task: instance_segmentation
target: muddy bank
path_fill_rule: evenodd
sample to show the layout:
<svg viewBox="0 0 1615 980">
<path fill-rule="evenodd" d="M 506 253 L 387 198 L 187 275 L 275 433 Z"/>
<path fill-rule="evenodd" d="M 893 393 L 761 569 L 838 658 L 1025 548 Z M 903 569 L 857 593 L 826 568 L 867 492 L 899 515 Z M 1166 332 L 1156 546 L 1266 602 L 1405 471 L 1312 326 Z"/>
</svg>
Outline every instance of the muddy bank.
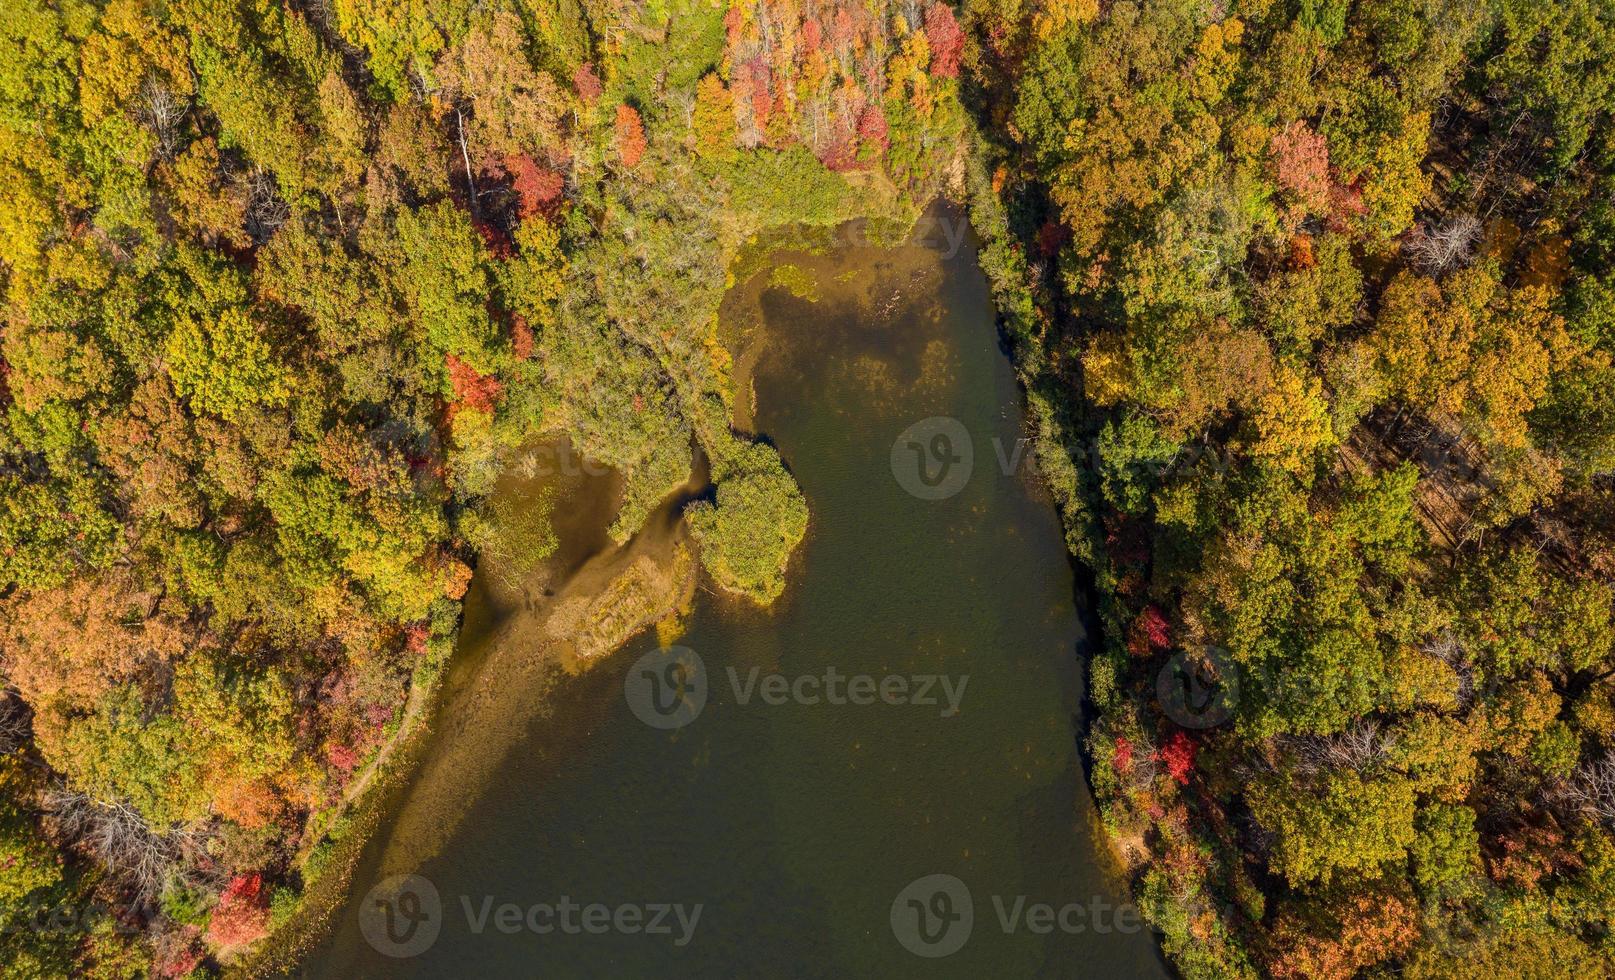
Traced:
<svg viewBox="0 0 1615 980">
<path fill-rule="evenodd" d="M 903 331 L 911 316 L 937 320 L 947 312 L 941 307 L 946 267 L 938 262 L 936 253 L 919 240 L 902 247 L 873 244 L 866 222 L 858 220 L 830 233 L 822 229 L 784 230 L 752 247 L 767 258 L 748 253 L 738 264 L 736 282 L 726 295 L 720 311 L 720 338 L 732 355 L 733 415 L 736 430 L 756 432 L 757 372 L 764 359 L 788 348 L 797 359 L 824 356 L 826 343 L 845 343 L 854 367 L 865 372 L 872 387 L 896 382 L 888 373 L 892 345 L 918 344 L 921 375 L 916 381 L 936 386 L 945 380 L 939 373 L 954 370 L 947 360 L 955 354 L 941 339 Z M 768 297 L 810 304 L 833 318 L 856 320 L 865 328 L 854 334 L 823 335 L 770 323 Z M 963 217 L 939 208 L 917 227 L 915 236 L 930 234 L 939 242 L 957 248 L 955 227 L 963 229 Z"/>
<path fill-rule="evenodd" d="M 520 600 L 473 614 L 469 608 L 462 642 L 466 667 L 453 673 L 440 705 L 432 749 L 423 757 L 375 867 L 379 877 L 411 870 L 456 833 L 466 808 L 496 776 L 510 750 L 524 738 L 535 718 L 545 715 L 547 695 L 558 678 L 586 669 L 592 661 L 687 606 L 696 585 L 696 561 L 679 513 L 690 488 L 672 493 L 639 533 L 622 546 L 608 546 L 585 558 L 572 571 L 533 576 L 513 589 L 499 585 L 498 573 L 488 575 L 488 588 Z"/>
<path fill-rule="evenodd" d="M 696 586 L 697 564 L 680 514 L 687 499 L 704 485 L 705 469 L 697 467 L 688 484 L 669 494 L 636 536 L 618 546 L 607 533 L 619 507 L 622 479 L 615 471 L 577 456 L 563 437 L 542 440 L 524 449 L 500 481 L 487 507 L 499 542 L 485 550 L 466 600 L 456 653 L 438 690 L 413 694 L 399 735 L 351 794 L 354 806 L 342 825 L 324 874 L 310 888 L 297 915 L 278 932 L 258 959 L 240 971 L 257 976 L 287 973 L 326 938 L 359 883 L 414 868 L 453 835 L 469 806 L 495 778 L 506 756 L 545 710 L 546 696 L 557 680 L 585 670 L 591 662 L 641 632 L 688 609 Z M 554 536 L 548 545 L 524 533 L 535 526 Z M 553 552 L 536 561 L 523 547 L 540 547 Z"/>
</svg>

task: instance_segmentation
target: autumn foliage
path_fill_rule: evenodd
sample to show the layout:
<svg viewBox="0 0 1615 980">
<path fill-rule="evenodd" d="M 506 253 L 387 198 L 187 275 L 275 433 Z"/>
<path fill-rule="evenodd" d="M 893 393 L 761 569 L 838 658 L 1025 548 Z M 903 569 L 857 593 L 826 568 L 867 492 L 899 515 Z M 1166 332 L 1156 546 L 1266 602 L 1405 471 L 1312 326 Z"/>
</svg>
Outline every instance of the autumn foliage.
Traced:
<svg viewBox="0 0 1615 980">
<path fill-rule="evenodd" d="M 1419 911 L 1411 895 L 1381 892 L 1364 894 L 1313 903 L 1312 908 L 1284 915 L 1277 924 L 1272 939 L 1276 952 L 1272 975 L 1283 980 L 1349 980 L 1361 971 L 1407 951 L 1419 934 Z"/>
<path fill-rule="evenodd" d="M 222 962 L 264 934 L 268 895 L 294 904 L 355 773 L 451 655 L 478 548 L 501 542 L 486 508 L 508 448 L 539 434 L 563 434 L 623 479 L 615 534 L 635 534 L 699 441 L 717 484 L 712 507 L 692 509 L 703 564 L 718 586 L 766 603 L 778 594 L 807 518 L 804 497 L 776 452 L 732 428 L 729 356 L 712 324 L 738 244 L 779 226 L 922 214 L 964 146 L 960 23 L 933 0 L 652 4 L 164 2 L 16 0 L 0 20 L 0 452 L 0 781 L 20 764 L 27 778 L 0 794 L 0 897 L 40 892 L 51 906 L 126 903 L 135 935 L 63 936 L 46 963 L 38 935 L 0 920 L 0 962 L 43 976 L 190 972 L 207 942 Z M 541 515 L 528 551 L 536 564 L 556 546 Z"/>
<path fill-rule="evenodd" d="M 857 130 L 859 138 L 863 144 L 872 148 L 877 154 L 885 151 L 889 143 L 889 127 L 883 111 L 878 104 L 872 103 L 865 107 L 859 117 Z"/>
<path fill-rule="evenodd" d="M 541 167 L 527 154 L 515 154 L 503 158 L 495 163 L 494 167 L 508 181 L 517 201 L 517 219 L 522 220 L 537 214 L 552 216 L 561 200 L 565 185 L 565 178 L 560 172 Z"/>
<path fill-rule="evenodd" d="M 1546 5 L 1484 0 L 1469 18 L 1430 16 L 1393 2 L 1194 5 L 1057 0 L 1033 6 L 966 4 L 959 18 L 976 32 L 962 58 L 997 146 L 970 175 L 992 206 L 972 210 L 1007 333 L 1031 352 L 1028 386 L 1071 452 L 1052 479 L 1074 550 L 1096 576 L 1103 638 L 1091 672 L 1095 793 L 1115 840 L 1137 861 L 1134 889 L 1184 977 L 1576 976 L 1606 973 L 1615 847 L 1615 533 L 1609 533 L 1615 427 L 1615 344 L 1608 108 L 1615 76 L 1585 58 L 1615 58 L 1615 25 L 1593 0 Z M 929 11 L 924 25 L 934 78 L 950 65 L 944 12 Z"/>
<path fill-rule="evenodd" d="M 620 160 L 624 167 L 631 169 L 637 166 L 645 154 L 647 146 L 644 128 L 640 115 L 634 107 L 625 104 L 617 106 L 615 125 L 615 145 Z"/>
<path fill-rule="evenodd" d="M 208 942 L 217 949 L 234 950 L 248 946 L 268 934 L 268 895 L 261 875 L 254 873 L 236 876 L 226 885 L 210 918 L 207 933 Z"/>
<path fill-rule="evenodd" d="M 713 326 L 738 243 L 861 217 L 912 220 L 947 187 L 964 196 L 1038 438 L 1041 469 L 1096 599 L 1089 677 L 1094 797 L 1133 862 L 1133 889 L 1183 976 L 1601 976 L 1615 903 L 1615 211 L 1611 208 L 1615 34 L 1607 0 L 956 3 L 845 0 L 630 3 L 155 0 L 8 0 L 0 19 L 0 803 L 0 894 L 68 909 L 112 899 L 140 934 L 48 935 L 0 920 L 0 964 L 37 976 L 183 974 L 264 935 L 268 893 L 294 899 L 344 786 L 450 654 L 501 460 L 528 437 L 561 432 L 620 476 L 619 538 L 639 529 L 700 448 L 716 486 L 685 511 L 709 583 L 764 604 L 780 593 L 809 509 L 782 458 L 735 428 L 732 355 Z M 1163 661 L 1196 650 L 1235 691 L 1195 718 L 1162 693 Z"/>
<path fill-rule="evenodd" d="M 1111 760 L 1113 768 L 1119 773 L 1126 774 L 1130 769 L 1132 764 L 1134 748 L 1132 742 L 1125 737 L 1118 737 L 1115 742 L 1114 750 Z"/>
<path fill-rule="evenodd" d="M 1194 765 L 1197 749 L 1195 742 L 1183 731 L 1176 731 L 1162 744 L 1157 753 L 1159 761 L 1164 765 L 1169 776 L 1181 785 L 1187 785 L 1194 770 Z"/>
<path fill-rule="evenodd" d="M 964 35 L 949 5 L 945 3 L 934 3 L 925 13 L 924 28 L 930 51 L 930 70 L 932 74 L 944 78 L 954 78 L 959 74 L 960 57 L 965 41 Z"/>
<path fill-rule="evenodd" d="M 491 412 L 499 401 L 504 387 L 494 375 L 483 375 L 457 356 L 450 354 L 446 358 L 446 367 L 453 395 L 453 405 L 455 409 L 467 409 L 483 412 Z"/>
<path fill-rule="evenodd" d="M 1134 621 L 1129 629 L 1128 648 L 1132 655 L 1141 657 L 1167 649 L 1171 644 L 1170 625 L 1159 607 L 1150 604 L 1143 610 Z"/>
<path fill-rule="evenodd" d="M 1305 211 L 1323 212 L 1329 205 L 1332 186 L 1330 178 L 1328 145 L 1324 136 L 1311 130 L 1304 121 L 1294 121 L 1275 134 L 1270 145 L 1276 181 L 1280 187 L 1292 193 Z"/>
<path fill-rule="evenodd" d="M 578 97 L 586 104 L 592 103 L 603 94 L 604 88 L 592 64 L 588 62 L 581 62 L 574 71 L 572 78 L 574 89 Z"/>
<path fill-rule="evenodd" d="M 525 317 L 518 314 L 513 316 L 511 326 L 512 352 L 518 361 L 526 361 L 531 358 L 534 349 L 535 339 L 534 332 Z"/>
</svg>

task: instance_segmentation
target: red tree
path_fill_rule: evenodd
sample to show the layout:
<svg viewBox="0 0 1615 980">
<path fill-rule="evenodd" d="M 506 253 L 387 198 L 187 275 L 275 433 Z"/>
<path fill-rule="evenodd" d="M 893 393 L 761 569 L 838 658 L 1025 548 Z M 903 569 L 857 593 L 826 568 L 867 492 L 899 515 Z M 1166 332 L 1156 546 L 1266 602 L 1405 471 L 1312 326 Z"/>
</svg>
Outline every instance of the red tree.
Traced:
<svg viewBox="0 0 1615 980">
<path fill-rule="evenodd" d="M 472 218 L 472 226 L 494 257 L 501 260 L 507 260 L 514 255 L 514 247 L 509 235 L 501 228 L 482 218 Z"/>
<path fill-rule="evenodd" d="M 519 201 L 518 208 L 519 217 L 524 220 L 536 213 L 553 213 L 564 189 L 564 176 L 554 171 L 539 168 L 533 159 L 525 153 L 504 157 L 499 164 L 508 177 Z"/>
<path fill-rule="evenodd" d="M 752 82 L 751 91 L 752 108 L 756 126 L 760 130 L 766 130 L 774 101 L 770 93 L 771 72 L 764 58 L 759 54 L 748 66 Z"/>
<path fill-rule="evenodd" d="M 578 96 L 586 105 L 591 103 L 603 93 L 603 84 L 595 73 L 591 63 L 583 61 L 575 70 L 573 74 L 573 82 L 575 90 Z"/>
<path fill-rule="evenodd" d="M 1133 746 L 1129 738 L 1118 736 L 1115 741 L 1115 748 L 1112 757 L 1112 766 L 1117 773 L 1125 773 L 1130 769 L 1133 756 Z"/>
<path fill-rule="evenodd" d="M 1328 206 L 1332 187 L 1329 175 L 1329 156 L 1326 138 L 1312 131 L 1303 120 L 1291 123 L 1272 137 L 1270 148 L 1273 161 L 1275 178 L 1280 187 L 1292 193 L 1308 211 L 1321 211 Z"/>
<path fill-rule="evenodd" d="M 1346 227 L 1348 223 L 1366 214 L 1367 208 L 1363 200 L 1359 177 L 1358 182 L 1346 187 L 1336 186 L 1332 188 L 1329 202 L 1330 210 L 1330 225 L 1338 229 Z"/>
<path fill-rule="evenodd" d="M 831 33 L 831 44 L 835 52 L 839 55 L 850 46 L 856 35 L 856 26 L 851 14 L 846 7 L 837 10 L 832 22 Z"/>
<path fill-rule="evenodd" d="M 931 54 L 930 71 L 938 77 L 954 78 L 958 75 L 961 53 L 964 41 L 964 35 L 955 18 L 950 7 L 945 3 L 939 2 L 929 8 L 925 16 L 924 27 Z"/>
<path fill-rule="evenodd" d="M 492 411 L 502 393 L 502 385 L 493 375 L 482 375 L 471 366 L 451 353 L 445 360 L 455 400 L 454 410 L 461 407 L 488 412 Z"/>
<path fill-rule="evenodd" d="M 360 758 L 358 751 L 353 747 L 344 743 L 332 743 L 327 747 L 326 756 L 328 764 L 345 778 L 350 775 L 359 764 Z"/>
<path fill-rule="evenodd" d="M 512 347 L 514 355 L 519 361 L 526 361 L 531 357 L 534 348 L 535 338 L 532 329 L 523 316 L 517 314 L 512 317 Z"/>
<path fill-rule="evenodd" d="M 1149 604 L 1139 615 L 1130 626 L 1129 647 L 1130 652 L 1138 656 L 1145 656 L 1152 652 L 1166 649 L 1170 644 L 1170 624 L 1159 608 Z"/>
<path fill-rule="evenodd" d="M 859 118 L 858 133 L 861 140 L 866 146 L 872 145 L 876 147 L 878 152 L 884 152 L 889 142 L 889 129 L 882 110 L 877 104 L 871 103 L 865 107 Z"/>
<path fill-rule="evenodd" d="M 262 877 L 255 873 L 237 876 L 230 881 L 221 895 L 208 925 L 208 939 L 216 947 L 222 949 L 234 949 L 247 946 L 267 935 L 269 912 Z"/>
<path fill-rule="evenodd" d="M 854 170 L 859 166 L 855 144 L 847 136 L 841 135 L 827 142 L 817 155 L 827 169 L 839 172 Z"/>
<path fill-rule="evenodd" d="M 617 150 L 624 166 L 630 169 L 634 168 L 644 156 L 647 146 L 643 124 L 640 114 L 631 106 L 625 104 L 617 106 L 615 128 L 616 144 Z"/>
<path fill-rule="evenodd" d="M 1181 785 L 1187 785 L 1193 769 L 1197 746 L 1186 733 L 1179 731 L 1174 733 L 1157 752 L 1157 759 L 1165 765 L 1170 776 Z"/>
</svg>

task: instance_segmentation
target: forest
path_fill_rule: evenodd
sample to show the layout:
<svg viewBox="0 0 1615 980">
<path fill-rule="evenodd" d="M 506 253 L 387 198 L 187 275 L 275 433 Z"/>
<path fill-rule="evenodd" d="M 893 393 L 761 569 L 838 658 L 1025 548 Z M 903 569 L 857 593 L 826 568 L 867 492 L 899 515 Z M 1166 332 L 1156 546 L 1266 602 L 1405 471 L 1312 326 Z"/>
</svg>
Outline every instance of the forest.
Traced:
<svg viewBox="0 0 1615 980">
<path fill-rule="evenodd" d="M 1072 550 L 1093 573 L 1105 647 L 1090 664 L 1092 779 L 1110 841 L 1130 867 L 1137 899 L 1184 977 L 1606 977 L 1615 961 L 1615 661 L 1610 588 L 1615 566 L 1615 369 L 1615 129 L 1615 8 L 1602 0 L 1435 2 L 1080 0 L 1027 4 L 966 2 L 966 75 L 977 82 L 982 147 L 972 176 L 975 223 L 1040 431 L 1042 467 L 1059 494 Z"/>
<path fill-rule="evenodd" d="M 902 232 L 934 196 L 966 130 L 956 80 L 964 38 L 950 7 L 925 2 L 888 10 L 857 4 L 432 0 L 404 5 L 368 0 L 19 0 L 0 9 L 0 510 L 0 964 L 4 976 L 191 976 L 238 964 L 295 910 L 343 832 L 349 786 L 398 732 L 412 699 L 429 696 L 450 654 L 475 556 L 496 531 L 482 501 L 517 447 L 555 432 L 626 480 L 615 536 L 626 539 L 704 453 L 716 487 L 687 517 L 717 587 L 765 605 L 780 592 L 790 551 L 806 532 L 808 506 L 773 448 L 730 426 L 731 364 L 715 333 L 729 263 L 759 231 L 791 224 L 830 226 L 863 216 Z"/>
<path fill-rule="evenodd" d="M 863 222 L 895 242 L 939 194 L 966 199 L 1036 431 L 1037 458 L 1099 612 L 1084 743 L 1107 834 L 1170 961 L 1184 977 L 1607 976 L 1615 959 L 1615 351 L 1615 5 L 1595 0 L 416 0 L 8 0 L 0 10 L 0 977 L 207 977 L 251 962 L 330 866 L 365 775 L 439 685 L 477 558 L 501 532 L 485 498 L 521 447 L 558 433 L 625 481 L 613 536 L 626 541 L 703 458 L 714 485 L 684 512 L 712 588 L 764 607 L 781 595 L 812 510 L 772 444 L 733 425 L 734 365 L 718 334 L 718 308 L 745 248 L 771 229 Z M 1169 696 L 1186 677 L 1210 707 Z"/>
</svg>

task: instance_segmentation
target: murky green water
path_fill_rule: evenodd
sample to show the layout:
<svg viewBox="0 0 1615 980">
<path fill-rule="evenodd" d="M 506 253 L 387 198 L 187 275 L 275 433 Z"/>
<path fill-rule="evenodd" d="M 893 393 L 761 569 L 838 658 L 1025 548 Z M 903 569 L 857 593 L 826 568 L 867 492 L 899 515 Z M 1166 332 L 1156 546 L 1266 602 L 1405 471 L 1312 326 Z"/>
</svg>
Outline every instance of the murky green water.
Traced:
<svg viewBox="0 0 1615 980">
<path fill-rule="evenodd" d="M 934 248 L 844 248 L 829 256 L 782 258 L 815 275 L 820 299 L 812 303 L 780 289 L 737 291 L 726 318 L 757 317 L 769 340 L 757 364 L 755 427 L 778 445 L 813 510 L 810 536 L 792 563 L 789 592 L 767 613 L 703 592 L 680 639 L 705 665 L 708 701 L 690 725 L 669 732 L 642 724 L 624 699 L 624 673 L 658 642 L 648 634 L 579 676 L 531 673 L 472 703 L 462 696 L 495 655 L 475 652 L 457 667 L 435 739 L 456 743 L 456 752 L 429 751 L 418 780 L 360 865 L 349 906 L 303 967 L 310 976 L 970 976 L 1163 976 L 1152 937 L 1121 904 L 1079 768 L 1074 719 L 1079 709 L 1081 633 L 1057 518 L 1020 467 L 1003 472 L 1021 437 L 1018 393 L 995 339 L 987 289 L 968 246 L 953 256 L 940 234 Z M 943 500 L 917 499 L 893 477 L 893 443 L 911 424 L 935 415 L 957 418 L 973 445 L 973 466 L 961 492 Z M 395 959 L 368 890 L 388 875 L 412 872 L 431 882 L 438 897 L 437 937 L 419 954 Z M 899 942 L 893 923 L 930 953 L 960 938 L 962 896 L 903 889 L 936 873 L 954 876 L 968 891 L 973 914 L 963 946 L 944 959 L 921 958 Z M 468 611 L 467 644 L 515 642 L 485 609 Z M 782 675 L 811 704 L 747 689 L 753 673 Z M 413 900 L 392 906 L 393 940 L 426 923 Z M 481 710 L 516 734 L 477 751 Z M 874 703 L 826 704 L 829 671 L 841 675 L 840 694 L 876 692 Z M 960 455 L 957 444 L 934 445 L 927 429 L 917 452 Z M 665 903 L 663 922 L 667 935 L 644 932 Z M 1050 923 L 1031 907 L 1063 909 Z M 367 900 L 372 939 L 360 929 Z"/>
</svg>

